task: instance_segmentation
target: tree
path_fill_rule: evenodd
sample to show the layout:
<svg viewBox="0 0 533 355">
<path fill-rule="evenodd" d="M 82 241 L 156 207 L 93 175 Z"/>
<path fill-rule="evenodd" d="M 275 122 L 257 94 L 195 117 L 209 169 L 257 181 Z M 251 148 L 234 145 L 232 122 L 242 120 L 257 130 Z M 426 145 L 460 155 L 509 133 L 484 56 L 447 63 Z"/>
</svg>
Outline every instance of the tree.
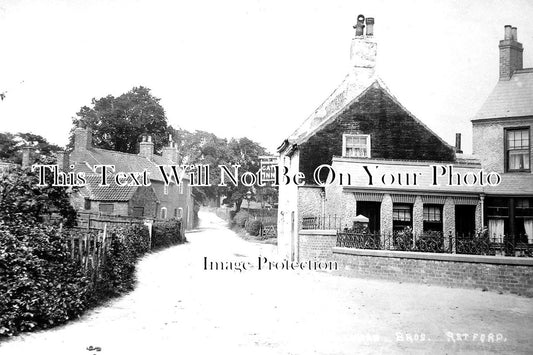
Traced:
<svg viewBox="0 0 533 355">
<path fill-rule="evenodd" d="M 41 222 L 44 216 L 56 213 L 64 218 L 67 226 L 75 224 L 76 216 L 76 212 L 70 203 L 67 188 L 65 187 L 52 186 L 52 173 L 48 171 L 46 179 L 49 183 L 43 186 L 38 185 L 39 180 L 37 171 L 33 171 L 29 168 L 14 167 L 0 173 L 0 220 L 6 223 L 25 224 L 31 224 Z M 50 158 L 42 158 L 38 163 L 46 165 L 55 164 L 54 160 Z"/>
<path fill-rule="evenodd" d="M 101 148 L 129 153 L 138 153 L 138 143 L 142 134 L 150 134 L 153 138 L 156 151 L 160 150 L 167 141 L 168 128 L 167 121 L 164 109 L 159 103 L 160 99 L 153 96 L 148 88 L 139 86 L 117 97 L 111 95 L 98 99 L 92 98 L 91 107 L 83 106 L 73 119 L 73 128 L 71 129 L 69 146 L 73 147 L 73 134 L 76 127 L 84 127 L 91 128 L 93 132 L 93 141 L 94 145 Z"/>
<path fill-rule="evenodd" d="M 245 137 L 243 138 L 230 140 L 228 147 L 230 158 L 233 164 L 237 164 L 240 165 L 239 172 L 239 178 L 243 173 L 248 172 L 256 173 L 260 168 L 260 161 L 259 156 L 266 155 L 267 153 L 265 149 L 257 143 Z M 239 211 L 244 198 L 247 198 L 248 192 L 255 194 L 260 187 L 255 186 L 249 187 L 241 184 L 239 179 L 239 183 L 236 187 L 228 183 L 226 203 L 235 203 L 236 207 L 236 211 Z"/>
</svg>

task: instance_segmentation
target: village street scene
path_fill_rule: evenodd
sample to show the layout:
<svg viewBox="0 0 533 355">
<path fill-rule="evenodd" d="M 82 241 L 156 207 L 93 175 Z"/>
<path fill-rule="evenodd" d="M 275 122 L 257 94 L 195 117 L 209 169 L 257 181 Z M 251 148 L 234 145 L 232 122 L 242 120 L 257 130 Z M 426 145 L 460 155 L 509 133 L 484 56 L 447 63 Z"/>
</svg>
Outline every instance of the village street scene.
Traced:
<svg viewBox="0 0 533 355">
<path fill-rule="evenodd" d="M 410 354 L 415 353 L 530 354 L 533 350 L 533 85 L 533 28 L 526 13 L 533 8 L 527 1 L 517 0 L 508 6 L 473 1 L 461 5 L 453 1 L 397 4 L 384 0 L 374 4 L 342 2 L 332 7 L 322 3 L 213 3 L 207 12 L 200 7 L 163 1 L 129 3 L 119 0 L 96 4 L 26 1 L 0 2 L 0 31 L 17 34 L 7 42 L 8 54 L 0 64 L 0 150 L 0 354 Z"/>
<path fill-rule="evenodd" d="M 408 283 L 389 282 L 343 277 L 328 273 L 279 271 L 273 272 L 255 270 L 242 273 L 222 271 L 205 272 L 202 258 L 207 257 L 217 260 L 253 260 L 258 256 L 271 257 L 275 252 L 273 245 L 243 241 L 227 228 L 224 222 L 212 213 L 200 213 L 202 225 L 199 230 L 187 235 L 189 242 L 148 256 L 140 261 L 138 267 L 138 282 L 135 291 L 102 307 L 89 312 L 76 322 L 52 330 L 22 335 L 1 346 L 2 354 L 146 354 L 172 354 L 184 348 L 188 354 L 310 354 L 434 353 L 477 352 L 491 354 L 529 352 L 533 316 L 530 299 L 510 295 Z M 87 351 L 91 346 L 102 351 Z"/>
</svg>

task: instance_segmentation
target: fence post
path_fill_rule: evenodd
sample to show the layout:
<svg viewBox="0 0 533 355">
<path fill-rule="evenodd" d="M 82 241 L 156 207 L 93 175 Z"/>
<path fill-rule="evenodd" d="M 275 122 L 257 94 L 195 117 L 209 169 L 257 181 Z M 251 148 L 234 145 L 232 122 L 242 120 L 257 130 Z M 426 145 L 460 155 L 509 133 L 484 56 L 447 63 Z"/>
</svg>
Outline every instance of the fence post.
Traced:
<svg viewBox="0 0 533 355">
<path fill-rule="evenodd" d="M 456 252 L 456 235 L 455 237 L 450 229 L 448 238 L 449 240 L 449 252 L 455 254 Z"/>
</svg>

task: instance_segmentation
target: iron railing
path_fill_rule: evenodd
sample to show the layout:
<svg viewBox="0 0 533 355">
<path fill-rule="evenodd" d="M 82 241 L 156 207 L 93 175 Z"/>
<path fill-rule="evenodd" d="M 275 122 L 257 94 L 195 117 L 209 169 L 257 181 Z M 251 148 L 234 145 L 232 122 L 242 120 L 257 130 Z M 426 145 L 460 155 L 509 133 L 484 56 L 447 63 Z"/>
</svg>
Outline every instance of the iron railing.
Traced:
<svg viewBox="0 0 533 355">
<path fill-rule="evenodd" d="M 301 223 L 301 229 L 305 230 L 316 229 L 322 230 L 329 229 L 334 229 L 339 230 L 345 227 L 343 224 L 343 220 L 340 216 L 334 215 L 324 215 L 322 216 L 303 217 Z"/>
<path fill-rule="evenodd" d="M 337 247 L 343 247 L 363 249 L 387 250 L 421 252 L 463 254 L 480 255 L 533 257 L 533 244 L 527 243 L 527 237 L 522 235 L 505 235 L 497 238 L 493 237 L 489 238 L 487 234 L 480 233 L 476 234 L 460 234 L 443 236 L 441 232 L 427 232 L 421 235 L 416 236 L 411 233 L 401 232 L 397 232 L 390 234 L 381 234 L 358 232 L 347 230 L 337 232 Z"/>
</svg>

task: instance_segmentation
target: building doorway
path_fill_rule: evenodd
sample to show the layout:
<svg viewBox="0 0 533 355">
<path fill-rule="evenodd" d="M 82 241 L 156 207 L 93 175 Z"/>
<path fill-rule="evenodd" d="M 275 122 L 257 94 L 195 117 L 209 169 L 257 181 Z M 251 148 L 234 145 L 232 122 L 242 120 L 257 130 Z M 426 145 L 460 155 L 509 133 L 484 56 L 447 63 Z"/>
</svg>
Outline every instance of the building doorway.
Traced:
<svg viewBox="0 0 533 355">
<path fill-rule="evenodd" d="M 368 228 L 371 233 L 380 233 L 380 216 L 381 204 L 380 202 L 362 201 L 357 201 L 357 215 L 363 215 L 369 219 Z"/>
<path fill-rule="evenodd" d="M 455 229 L 457 234 L 461 237 L 467 237 L 474 236 L 475 232 L 475 214 L 476 206 L 472 205 L 455 205 Z"/>
</svg>

